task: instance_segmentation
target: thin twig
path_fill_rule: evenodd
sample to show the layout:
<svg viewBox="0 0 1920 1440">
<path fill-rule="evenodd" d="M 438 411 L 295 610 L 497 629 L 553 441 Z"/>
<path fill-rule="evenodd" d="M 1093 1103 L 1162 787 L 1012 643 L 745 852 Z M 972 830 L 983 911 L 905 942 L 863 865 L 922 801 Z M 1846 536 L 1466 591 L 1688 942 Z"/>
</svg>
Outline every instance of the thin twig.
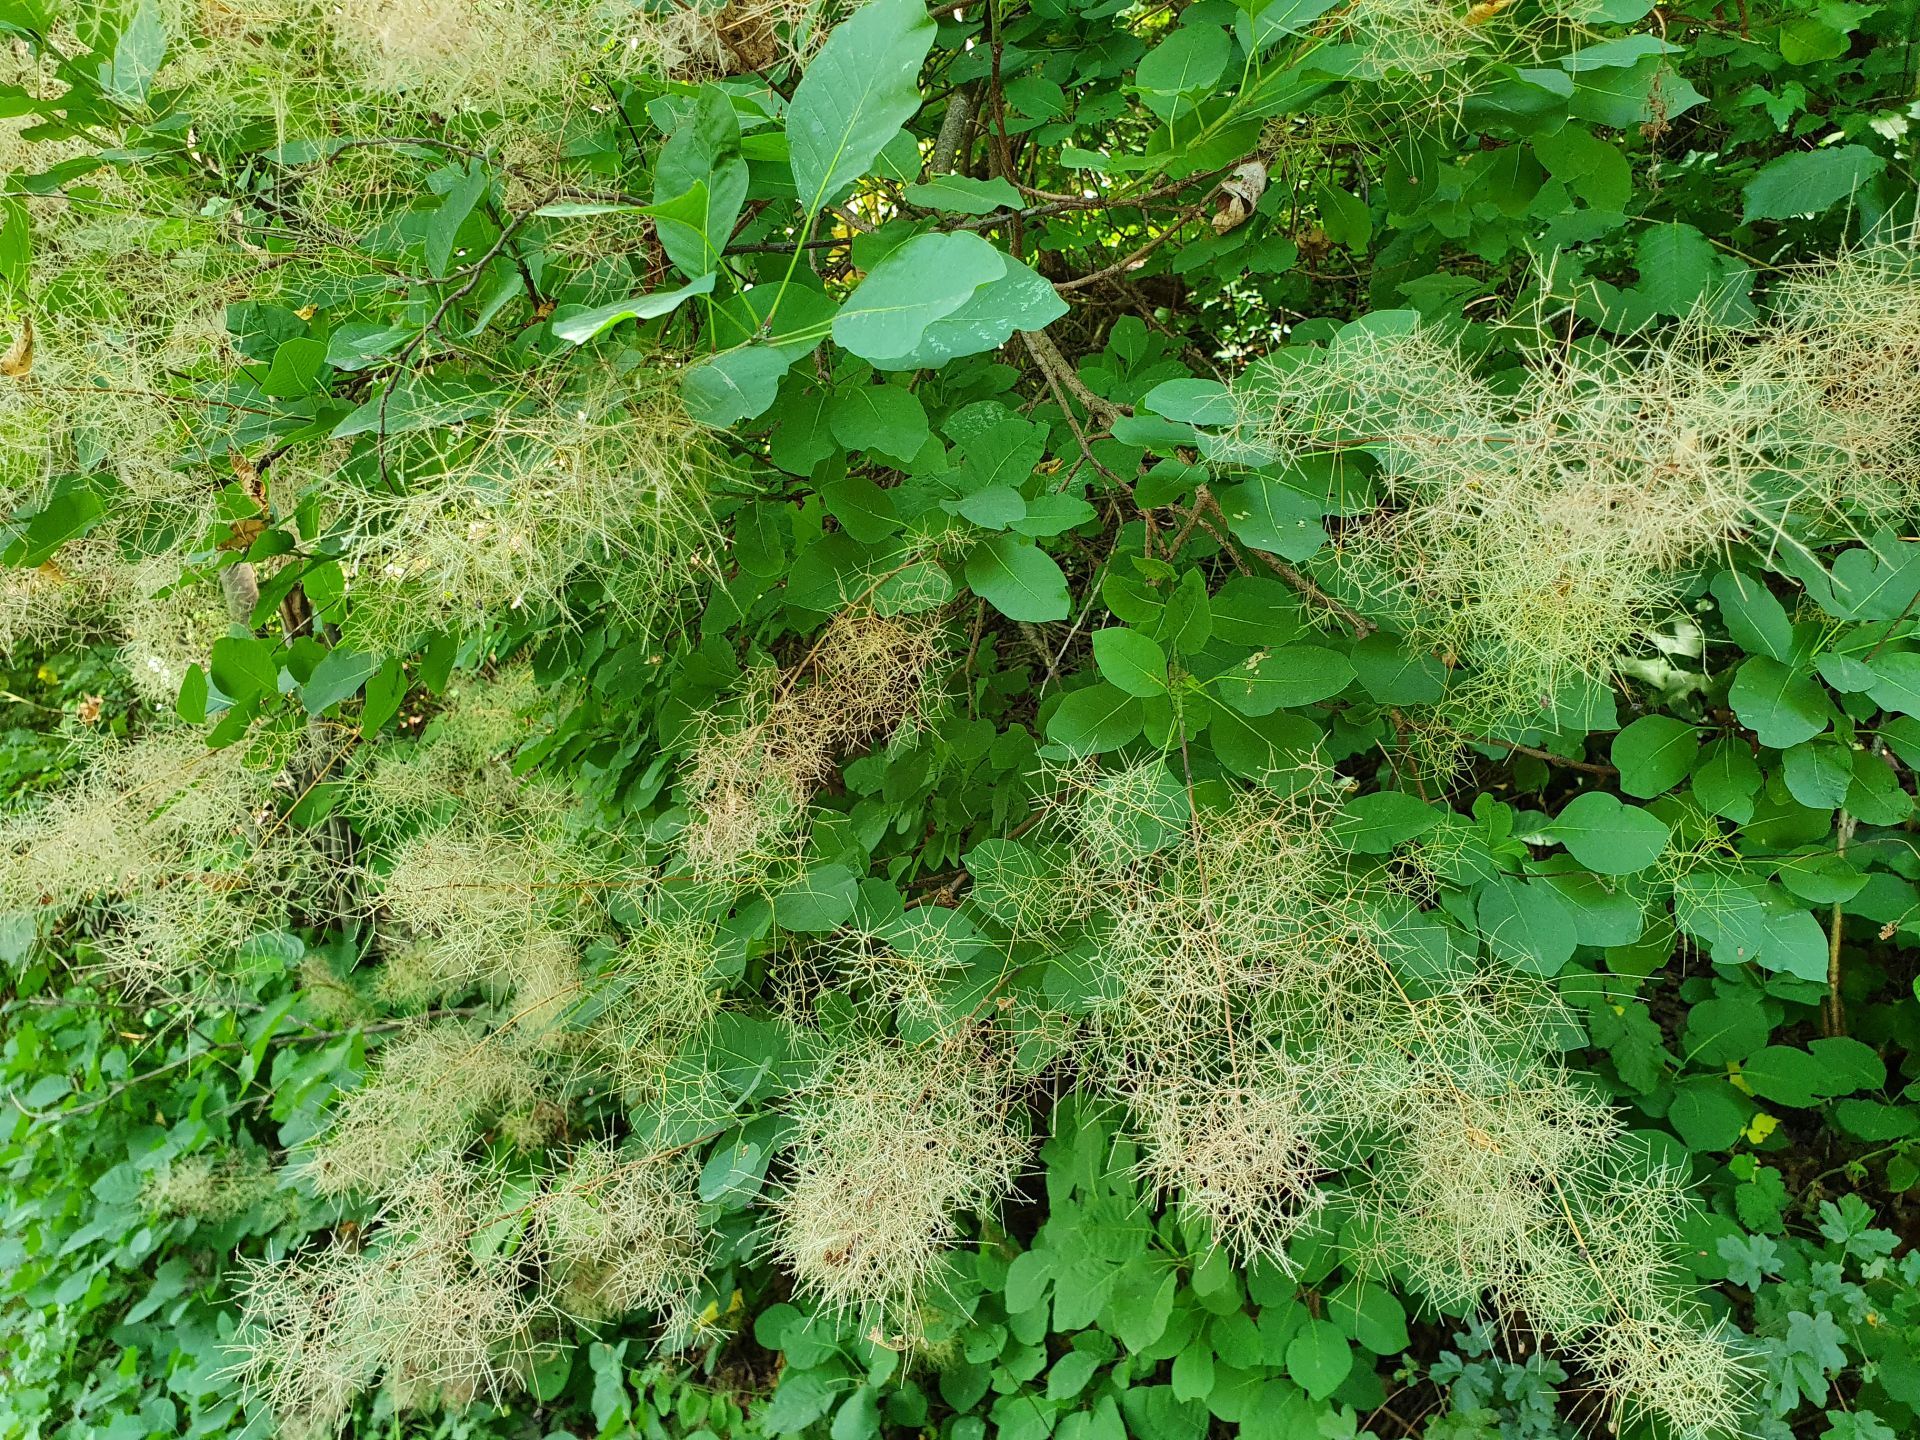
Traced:
<svg viewBox="0 0 1920 1440">
<path fill-rule="evenodd" d="M 1324 591 L 1295 567 L 1269 552 L 1249 546 L 1248 550 L 1303 596 L 1330 610 L 1342 620 L 1358 639 L 1364 639 L 1378 627 Z M 1222 530 L 1230 531 L 1232 526 L 1207 486 L 1201 485 L 1196 492 L 1196 506 L 1207 510 L 1219 523 Z"/>
<path fill-rule="evenodd" d="M 1616 776 L 1620 773 L 1617 767 L 1607 763 L 1588 761 L 1564 756 L 1542 749 L 1499 738 L 1475 735 L 1461 737 L 1474 743 L 1505 748 L 1510 752 L 1538 759 L 1549 764 L 1599 776 Z"/>
</svg>

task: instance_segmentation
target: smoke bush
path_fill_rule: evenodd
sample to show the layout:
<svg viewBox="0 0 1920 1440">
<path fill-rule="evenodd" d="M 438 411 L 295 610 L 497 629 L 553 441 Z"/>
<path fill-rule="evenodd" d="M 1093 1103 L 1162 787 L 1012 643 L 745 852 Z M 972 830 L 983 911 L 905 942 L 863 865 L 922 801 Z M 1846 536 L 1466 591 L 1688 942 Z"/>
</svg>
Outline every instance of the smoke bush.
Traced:
<svg viewBox="0 0 1920 1440">
<path fill-rule="evenodd" d="M 854 1311 L 888 1335 L 916 1329 L 919 1304 L 936 1280 L 939 1258 L 962 1218 L 996 1204 L 1009 1190 L 1029 1148 L 1013 1127 L 1004 1061 L 991 1054 L 988 1036 L 962 1029 L 925 1047 L 882 1041 L 857 1041 L 830 1048 L 811 1087 L 797 1100 L 793 1112 L 792 1177 L 779 1202 L 771 1248 L 804 1289 L 828 1308 Z"/>
</svg>

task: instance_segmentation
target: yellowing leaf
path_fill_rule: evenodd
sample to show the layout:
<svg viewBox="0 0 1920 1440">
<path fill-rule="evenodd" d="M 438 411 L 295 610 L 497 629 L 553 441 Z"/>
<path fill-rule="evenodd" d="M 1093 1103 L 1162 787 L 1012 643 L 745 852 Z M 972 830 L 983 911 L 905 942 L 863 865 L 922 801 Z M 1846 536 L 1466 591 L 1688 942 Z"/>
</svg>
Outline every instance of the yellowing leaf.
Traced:
<svg viewBox="0 0 1920 1440">
<path fill-rule="evenodd" d="M 35 334 L 30 317 L 22 314 L 19 331 L 4 355 L 0 355 L 0 374 L 11 377 L 26 376 L 31 370 L 34 358 Z"/>
</svg>

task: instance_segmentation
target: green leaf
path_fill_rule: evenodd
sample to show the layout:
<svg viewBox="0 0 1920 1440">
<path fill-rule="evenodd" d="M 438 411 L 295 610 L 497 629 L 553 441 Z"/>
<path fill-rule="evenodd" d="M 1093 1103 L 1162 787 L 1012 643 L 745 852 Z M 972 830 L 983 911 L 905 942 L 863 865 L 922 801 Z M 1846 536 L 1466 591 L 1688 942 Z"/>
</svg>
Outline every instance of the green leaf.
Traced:
<svg viewBox="0 0 1920 1440">
<path fill-rule="evenodd" d="M 1757 994 L 1736 992 L 1699 1001 L 1687 1013 L 1684 1041 L 1687 1055 L 1696 1063 L 1709 1066 L 1721 1066 L 1730 1061 L 1742 1060 L 1765 1044 L 1771 1029 L 1764 1004 Z"/>
<path fill-rule="evenodd" d="M 933 43 L 937 26 L 922 0 L 871 0 L 833 30 L 804 73 L 787 108 L 786 127 L 794 186 L 806 215 L 815 216 L 832 195 L 867 172 L 882 149 L 920 107 L 919 71 Z"/>
<path fill-rule="evenodd" d="M 409 372 L 394 380 L 383 406 L 381 395 L 372 397 L 336 424 L 330 438 L 342 439 L 377 431 L 389 436 L 441 427 L 498 410 L 510 397 L 507 391 L 490 387 L 477 387 L 460 380 L 441 381 Z"/>
<path fill-rule="evenodd" d="M 850 294 L 833 321 L 833 339 L 848 350 L 885 368 L 907 369 L 913 366 L 883 364 L 915 350 L 930 323 L 959 309 L 981 288 L 1005 274 L 1005 257 L 986 240 L 971 232 L 918 234 L 888 253 Z"/>
<path fill-rule="evenodd" d="M 903 194 L 908 203 L 925 208 L 972 215 L 985 215 L 1001 209 L 1019 210 L 1023 205 L 1022 197 L 1009 181 L 999 177 L 983 180 L 960 175 L 940 175 L 924 183 L 907 186 Z"/>
<path fill-rule="evenodd" d="M 1668 1122 L 1690 1150 L 1708 1152 L 1727 1149 L 1735 1143 L 1747 1122 L 1752 1106 L 1738 1095 L 1726 1079 L 1719 1077 L 1700 1077 L 1681 1082 L 1676 1088 L 1667 1116 Z"/>
<path fill-rule="evenodd" d="M 1648 54 L 1631 66 L 1610 65 L 1577 73 L 1572 94 L 1567 98 L 1566 107 L 1570 116 L 1618 129 L 1659 119 L 1671 120 L 1706 102 L 1706 97 L 1680 74 L 1665 55 Z"/>
<path fill-rule="evenodd" d="M 1302 764 L 1313 759 L 1323 732 L 1304 716 L 1283 710 L 1264 717 L 1246 717 L 1231 709 L 1217 710 L 1209 723 L 1207 738 L 1216 756 L 1231 773 L 1248 779 L 1271 784 L 1284 791 L 1286 778 L 1301 773 Z"/>
<path fill-rule="evenodd" d="M 1142 58 L 1134 74 L 1146 106 L 1165 120 L 1190 109 L 1192 98 L 1207 93 L 1223 75 L 1232 49 L 1226 32 L 1214 24 L 1197 23 L 1176 28 Z"/>
<path fill-rule="evenodd" d="M 650 320 L 670 313 L 691 297 L 712 293 L 717 277 L 710 273 L 675 290 L 637 295 L 624 300 L 590 308 L 563 305 L 556 310 L 550 321 L 551 330 L 559 338 L 576 345 L 583 344 L 626 320 Z"/>
<path fill-rule="evenodd" d="M 399 657 L 389 657 L 366 686 L 361 722 L 361 737 L 371 739 L 397 713 L 408 687 L 404 668 Z"/>
<path fill-rule="evenodd" d="M 276 398 L 297 398 L 320 388 L 317 383 L 320 373 L 326 362 L 329 347 L 323 342 L 309 337 L 293 337 L 281 343 L 276 349 L 267 375 L 261 385 L 262 394 Z"/>
<path fill-rule="evenodd" d="M 1386 790 L 1353 798 L 1347 802 L 1333 823 L 1332 834 L 1359 854 L 1383 854 L 1433 828 L 1441 821 L 1441 813 L 1428 803 L 1402 791 Z"/>
<path fill-rule="evenodd" d="M 760 1424 L 768 1434 L 776 1437 L 798 1433 L 825 1415 L 836 1399 L 836 1386 L 830 1375 L 821 1371 L 788 1367 L 782 1374 L 773 1396 L 758 1413 Z"/>
<path fill-rule="evenodd" d="M 1782 25 L 1779 34 L 1779 46 L 1782 57 L 1792 66 L 1798 67 L 1838 58 L 1850 48 L 1846 33 L 1813 16 L 1801 16 Z M 1823 10 L 1838 11 L 1849 7 L 1842 5 L 1822 6 Z"/>
<path fill-rule="evenodd" d="M 1632 170 L 1621 147 L 1599 138 L 1584 126 L 1568 125 L 1556 133 L 1535 135 L 1531 142 L 1534 153 L 1551 173 L 1591 207 L 1600 211 L 1625 212 L 1632 192 Z"/>
<path fill-rule="evenodd" d="M 1046 538 L 1066 532 L 1097 518 L 1098 513 L 1091 504 L 1077 496 L 1054 492 L 1046 492 L 1024 503 L 1024 514 L 1008 523 L 1009 527 L 1021 534 L 1033 538 Z"/>
<path fill-rule="evenodd" d="M 1145 408 L 1168 419 L 1200 425 L 1232 426 L 1237 417 L 1232 391 L 1217 381 L 1185 377 L 1160 382 L 1141 401 Z"/>
<path fill-rule="evenodd" d="M 851 471 L 843 475 L 834 475 L 819 482 L 819 493 L 828 510 L 856 540 L 869 544 L 878 544 L 893 535 L 900 523 L 891 492 L 880 487 L 864 473 Z"/>
<path fill-rule="evenodd" d="M 1872 151 L 1858 144 L 1786 154 L 1765 165 L 1744 188 L 1743 224 L 1761 220 L 1779 220 L 1820 213 L 1837 203 L 1855 196 L 1865 184 L 1885 169 L 1885 161 Z"/>
<path fill-rule="evenodd" d="M 1317 646 L 1293 645 L 1259 652 L 1213 681 L 1221 698 L 1242 714 L 1262 717 L 1277 709 L 1297 707 L 1322 701 L 1340 693 L 1354 679 L 1355 669 L 1345 655 Z"/>
<path fill-rule="evenodd" d="M 1048 1374 L 1046 1393 L 1049 1400 L 1070 1400 L 1081 1393 L 1100 1367 L 1100 1361 L 1096 1355 L 1087 1350 L 1070 1350 L 1054 1363 Z"/>
<path fill-rule="evenodd" d="M 1244 48 L 1251 54 L 1257 54 L 1285 36 L 1302 33 L 1312 22 L 1336 6 L 1339 0 L 1268 0 L 1264 5 L 1256 1 L 1238 7 L 1241 13 L 1235 16 L 1235 30 Z"/>
<path fill-rule="evenodd" d="M 189 665 L 182 679 L 175 706 L 176 715 L 187 724 L 197 726 L 205 723 L 210 695 L 207 672 L 198 662 Z"/>
<path fill-rule="evenodd" d="M 12 307 L 22 305 L 26 300 L 31 273 L 32 247 L 32 221 L 24 201 L 17 197 L 0 198 L 0 302 Z"/>
<path fill-rule="evenodd" d="M 836 929 L 853 914 L 858 890 L 858 878 L 843 864 L 826 864 L 809 871 L 774 900 L 774 919 L 782 928 L 803 933 L 823 933 Z"/>
<path fill-rule="evenodd" d="M 872 451 L 906 463 L 925 445 L 930 433 L 926 412 L 916 394 L 900 385 L 875 384 L 857 386 L 834 393 L 829 412 L 829 426 L 834 439 L 848 450 Z"/>
<path fill-rule="evenodd" d="M 1543 976 L 1557 975 L 1571 957 L 1577 944 L 1577 929 L 1572 913 L 1554 889 L 1535 881 L 1520 881 L 1502 875 L 1484 885 L 1476 908 L 1479 928 L 1494 955 L 1518 969 Z"/>
<path fill-rule="evenodd" d="M 1825 982 L 1828 962 L 1828 942 L 1826 933 L 1814 916 L 1805 910 L 1794 910 L 1766 915 L 1760 950 L 1753 958 L 1762 968 L 1775 973 L 1784 973 L 1815 983 Z"/>
<path fill-rule="evenodd" d="M 1128 1349 L 1137 1353 L 1151 1345 L 1165 1332 L 1173 1307 L 1177 1276 L 1171 1268 L 1161 1269 L 1144 1266 L 1131 1270 L 1115 1287 L 1104 1317 L 1113 1333 Z"/>
<path fill-rule="evenodd" d="M 1353 1352 L 1346 1337 L 1334 1322 L 1322 1319 L 1308 1321 L 1292 1339 L 1286 1350 L 1285 1365 L 1288 1376 L 1303 1388 L 1315 1400 L 1326 1399 L 1346 1378 L 1353 1367 Z"/>
<path fill-rule="evenodd" d="M 1559 841 L 1580 864 L 1600 874 L 1619 875 L 1635 873 L 1654 863 L 1665 848 L 1670 834 L 1665 823 L 1646 810 L 1623 804 L 1618 798 L 1604 791 L 1587 791 L 1571 800 L 1542 834 Z"/>
<path fill-rule="evenodd" d="M 1213 637 L 1229 645 L 1250 648 L 1284 644 L 1299 637 L 1306 628 L 1301 609 L 1293 592 L 1279 581 L 1258 576 L 1236 576 L 1228 580 L 1210 600 Z"/>
<path fill-rule="evenodd" d="M 459 236 L 475 207 L 491 188 L 490 174 L 484 163 L 476 159 L 471 159 L 453 173 L 455 177 L 444 193 L 440 204 L 431 214 L 427 222 L 423 250 L 430 274 L 439 277 L 447 276 Z"/>
<path fill-rule="evenodd" d="M 1203 1340 L 1189 1345 L 1175 1356 L 1169 1378 L 1175 1399 L 1181 1401 L 1204 1401 L 1212 1393 L 1215 1382 L 1214 1356 L 1211 1347 Z"/>
<path fill-rule="evenodd" d="M 1833 1036 L 1812 1039 L 1808 1043 L 1809 1050 L 1821 1063 L 1823 1072 L 1822 1093 L 1829 1096 L 1842 1095 L 1862 1091 L 1876 1091 L 1885 1088 L 1888 1078 L 1886 1063 L 1873 1047 L 1851 1036 Z"/>
<path fill-rule="evenodd" d="M 1788 791 L 1798 803 L 1812 809 L 1836 809 L 1843 805 L 1853 778 L 1852 754 L 1839 740 L 1827 738 L 1817 738 L 1789 748 L 1783 755 L 1783 777 Z"/>
<path fill-rule="evenodd" d="M 1881 709 L 1908 715 L 1920 715 L 1920 653 L 1904 651 L 1881 653 L 1865 663 L 1875 680 L 1866 692 Z"/>
<path fill-rule="evenodd" d="M 1108 752 L 1128 743 L 1141 733 L 1142 715 L 1139 699 L 1103 681 L 1069 693 L 1053 711 L 1046 728 L 1048 739 L 1078 754 L 1094 754 Z"/>
<path fill-rule="evenodd" d="M 862 1385 L 840 1405 L 829 1428 L 829 1440 L 865 1440 L 879 1433 L 880 1425 L 878 1394 L 872 1385 Z"/>
<path fill-rule="evenodd" d="M 716 85 L 705 85 L 679 113 L 656 159 L 650 212 L 663 249 L 678 268 L 691 278 L 709 274 L 720 268 L 721 254 L 744 205 L 750 178 L 748 165 L 739 153 L 740 129 L 732 99 Z"/>
<path fill-rule="evenodd" d="M 970 589 L 1010 619 L 1035 623 L 1066 619 L 1070 612 L 1070 596 L 1065 576 L 1056 562 L 1044 552 L 1009 535 L 995 535 L 974 548 L 967 558 L 964 573 Z"/>
<path fill-rule="evenodd" d="M 99 67 L 98 77 L 101 90 L 113 98 L 135 105 L 144 104 L 152 81 L 160 69 L 168 48 L 168 37 L 162 7 L 154 0 L 140 0 L 115 42 L 111 60 Z"/>
<path fill-rule="evenodd" d="M 1681 47 L 1653 34 L 1643 32 L 1601 42 L 1581 45 L 1560 57 L 1558 63 L 1564 69 L 1574 73 L 1604 68 L 1637 66 L 1647 58 L 1668 56 L 1678 53 Z"/>
<path fill-rule="evenodd" d="M 1365 251 L 1370 240 L 1372 231 L 1372 216 L 1368 205 L 1355 195 L 1332 185 L 1322 185 L 1315 190 L 1314 197 L 1321 214 L 1323 230 L 1330 241 L 1357 252 Z"/>
<path fill-rule="evenodd" d="M 1092 644 L 1096 663 L 1101 674 L 1107 681 L 1131 696 L 1145 697 L 1164 693 L 1167 687 L 1167 657 L 1158 643 L 1137 631 L 1118 626 L 1104 628 L 1093 633 Z"/>
<path fill-rule="evenodd" d="M 780 382 L 792 365 L 794 357 L 778 346 L 758 345 L 720 352 L 681 372 L 682 394 L 691 419 L 721 429 L 765 413 L 777 397 Z"/>
<path fill-rule="evenodd" d="M 1740 1075 L 1753 1093 L 1778 1105 L 1794 1108 L 1806 1108 L 1817 1104 L 1825 1094 L 1825 1068 L 1811 1053 L 1791 1046 L 1769 1045 L 1752 1055 L 1741 1068 Z"/>
<path fill-rule="evenodd" d="M 1710 587 L 1732 639 L 1747 653 L 1765 655 L 1784 663 L 1791 659 L 1793 644 L 1791 623 L 1781 602 L 1757 578 L 1737 572 L 1723 572 L 1716 576 Z"/>
<path fill-rule="evenodd" d="M 1636 254 L 1636 266 L 1641 280 L 1635 292 L 1654 313 L 1675 317 L 1686 317 L 1707 297 L 1718 273 L 1715 252 L 1701 232 L 1688 224 L 1668 223 L 1651 226 L 1641 235 Z"/>
<path fill-rule="evenodd" d="M 301 697 L 308 714 L 316 716 L 358 693 L 362 686 L 380 670 L 382 664 L 379 656 L 347 648 L 335 648 L 326 653 L 301 687 Z"/>
<path fill-rule="evenodd" d="M 942 502 L 943 507 L 984 529 L 1004 530 L 1027 516 L 1027 503 L 1017 490 L 1001 485 L 992 485 L 974 492 L 958 501 Z"/>
<path fill-rule="evenodd" d="M 1760 786 L 1761 776 L 1758 766 L 1745 743 L 1735 739 L 1722 739 L 1708 746 L 1695 767 L 1690 786 L 1694 797 L 1712 813 L 1743 824 L 1752 817 L 1754 806 L 1753 796 Z"/>
<path fill-rule="evenodd" d="M 1611 762 L 1620 770 L 1621 789 L 1637 798 L 1650 799 L 1667 791 L 1687 776 L 1702 748 L 1695 727 L 1667 716 L 1647 715 L 1633 721 L 1615 736 L 1610 753 Z"/>
<path fill-rule="evenodd" d="M 1327 1315 L 1344 1333 L 1378 1356 L 1398 1355 L 1409 1343 L 1405 1309 L 1397 1297 L 1382 1284 L 1353 1279 L 1327 1298 Z"/>
<path fill-rule="evenodd" d="M 260 638 L 228 636 L 216 640 L 211 647 L 210 670 L 213 683 L 238 707 L 260 695 L 277 693 L 279 668 L 270 645 Z"/>
<path fill-rule="evenodd" d="M 1729 690 L 1729 702 L 1740 721 L 1754 731 L 1760 743 L 1774 749 L 1786 749 L 1823 732 L 1831 721 L 1831 708 L 1823 690 L 1815 681 L 1772 658 L 1754 655 L 1743 663 Z"/>
<path fill-rule="evenodd" d="M 107 504 L 91 488 L 76 487 L 56 494 L 31 515 L 19 537 L 8 546 L 5 564 L 24 568 L 38 566 L 50 560 L 62 545 L 85 534 L 107 514 Z"/>
<path fill-rule="evenodd" d="M 1051 283 L 1024 264 L 999 252 L 969 233 L 964 238 L 975 240 L 999 261 L 1000 275 L 976 287 L 961 303 L 936 315 L 926 315 L 914 297 L 925 293 L 933 281 L 918 267 L 902 277 L 889 277 L 887 304 L 905 313 L 905 323 L 890 323 L 884 310 L 861 311 L 856 333 L 862 345 L 884 338 L 889 344 L 918 324 L 910 348 L 893 354 L 866 353 L 841 335 L 836 318 L 835 338 L 883 370 L 936 369 L 952 359 L 995 349 L 1007 342 L 1016 330 L 1038 331 L 1066 313 L 1067 307 Z M 860 294 L 868 283 L 864 281 L 847 303 L 872 303 Z M 944 280 L 934 287 L 944 297 L 951 287 Z M 876 273 L 900 253 L 894 250 L 875 269 Z M 962 239 L 956 235 L 915 237 L 919 239 Z M 977 247 L 964 247 L 970 253 L 979 254 Z"/>
<path fill-rule="evenodd" d="M 1244 485 L 1223 490 L 1217 497 L 1232 534 L 1245 544 L 1292 561 L 1306 560 L 1319 551 L 1329 538 L 1320 521 L 1325 509 L 1321 502 L 1288 485 L 1264 476 L 1254 476 Z"/>
</svg>

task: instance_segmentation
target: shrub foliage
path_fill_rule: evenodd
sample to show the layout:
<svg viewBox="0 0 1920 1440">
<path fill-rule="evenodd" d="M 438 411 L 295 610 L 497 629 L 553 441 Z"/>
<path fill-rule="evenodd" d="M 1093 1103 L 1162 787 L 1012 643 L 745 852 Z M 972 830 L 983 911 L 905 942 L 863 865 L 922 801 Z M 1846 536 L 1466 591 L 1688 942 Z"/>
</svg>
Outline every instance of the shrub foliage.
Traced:
<svg viewBox="0 0 1920 1440">
<path fill-rule="evenodd" d="M 1680 11 L 1638 0 L 960 0 L 9 0 L 0 84 L 0 777 L 1 1250 L 0 1437 L 409 1433 L 1200 1440 L 1218 1423 L 1267 1437 L 1747 1436 L 1886 1440 L 1920 1427 L 1920 1006 L 1913 771 L 1920 754 L 1920 309 L 1913 0 Z"/>
</svg>

